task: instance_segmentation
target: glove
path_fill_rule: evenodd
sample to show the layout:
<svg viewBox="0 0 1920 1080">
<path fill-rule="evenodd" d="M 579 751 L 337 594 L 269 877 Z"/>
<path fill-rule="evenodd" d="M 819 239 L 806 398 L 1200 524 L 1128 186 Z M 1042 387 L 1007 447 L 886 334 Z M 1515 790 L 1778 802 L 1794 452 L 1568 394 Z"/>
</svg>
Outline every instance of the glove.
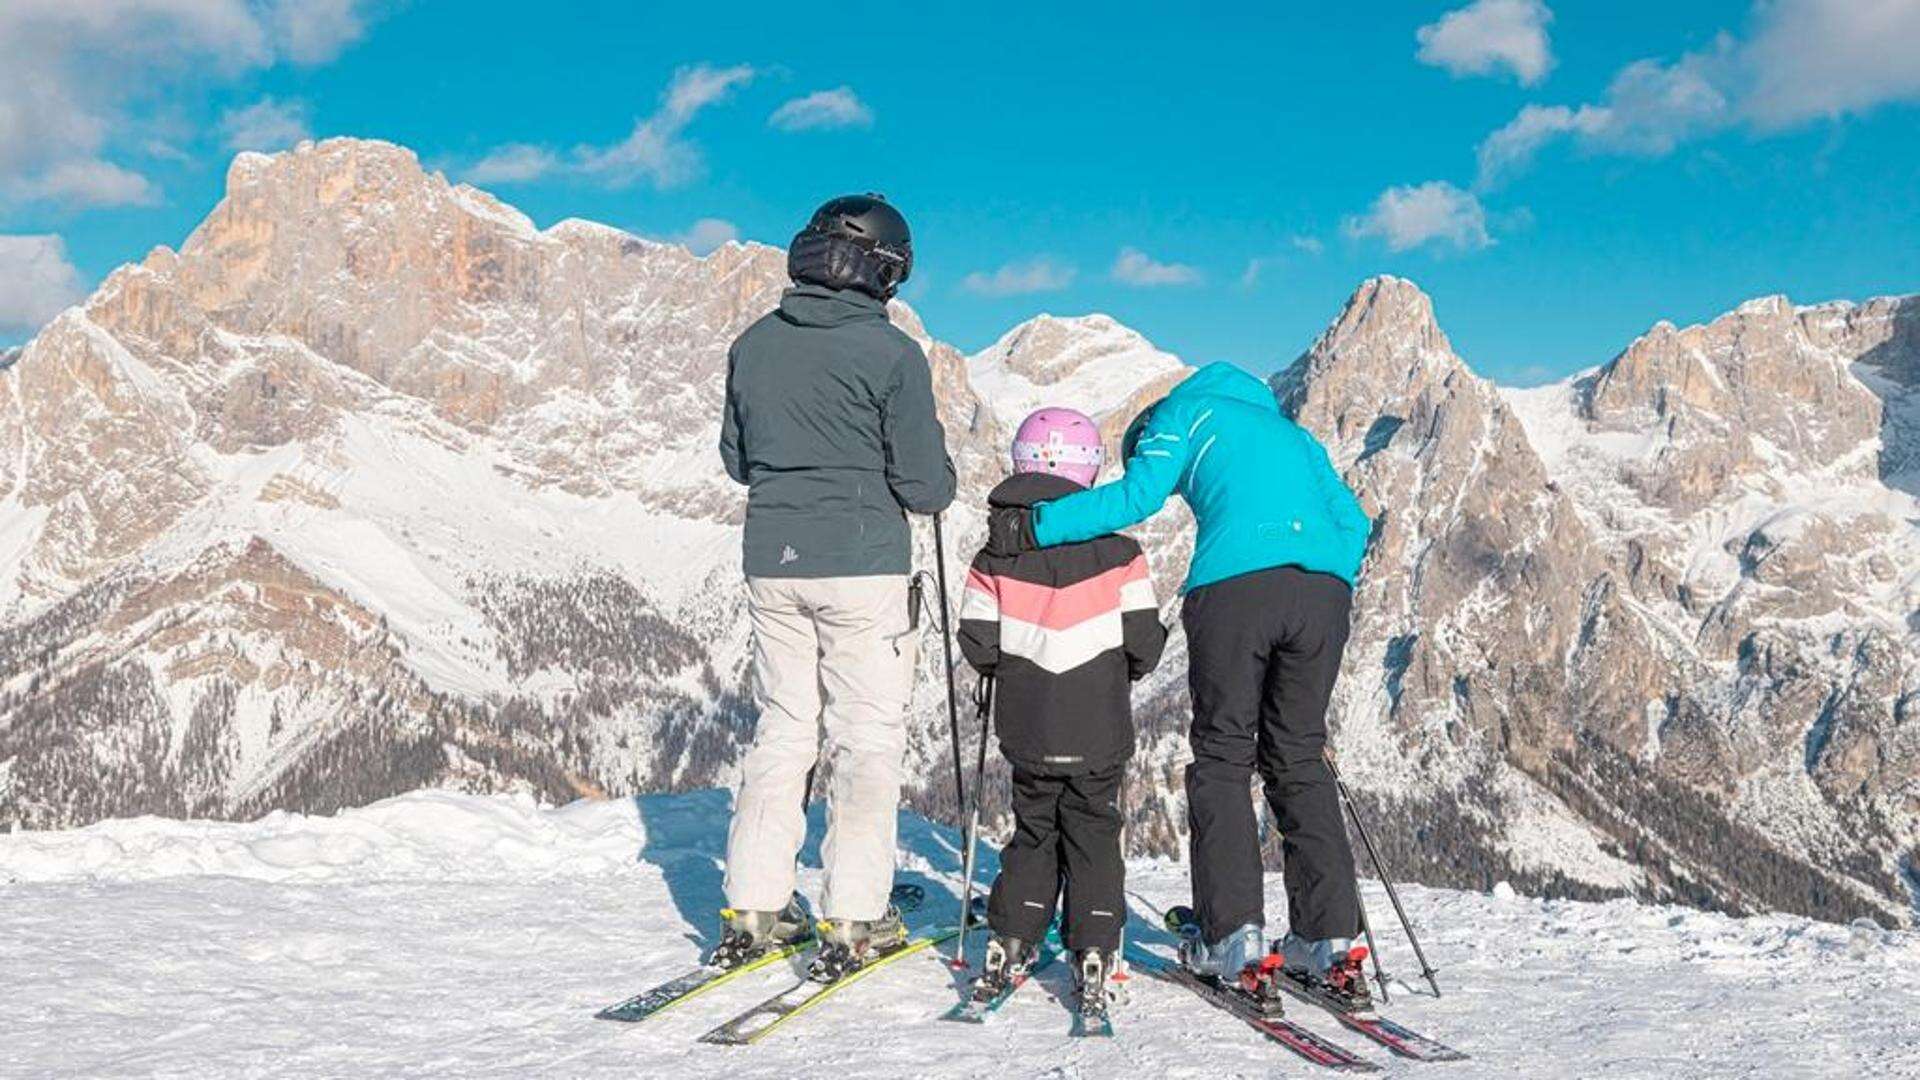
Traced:
<svg viewBox="0 0 1920 1080">
<path fill-rule="evenodd" d="M 989 554 L 1007 556 L 1036 550 L 1040 547 L 1035 540 L 1032 522 L 1032 513 L 1028 507 L 994 507 L 989 514 L 987 548 Z"/>
</svg>

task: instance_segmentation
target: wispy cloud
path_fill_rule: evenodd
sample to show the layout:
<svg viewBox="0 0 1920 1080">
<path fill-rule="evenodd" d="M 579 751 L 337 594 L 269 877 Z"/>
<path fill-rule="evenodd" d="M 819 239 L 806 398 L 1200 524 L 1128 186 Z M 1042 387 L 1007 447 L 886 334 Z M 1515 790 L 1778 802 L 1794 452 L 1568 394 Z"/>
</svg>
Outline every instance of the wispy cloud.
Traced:
<svg viewBox="0 0 1920 1080">
<path fill-rule="evenodd" d="M 1137 248 L 1125 247 L 1118 254 L 1109 274 L 1115 281 L 1135 287 L 1159 287 L 1191 285 L 1200 282 L 1202 273 L 1194 267 L 1184 264 L 1159 262 Z"/>
<path fill-rule="evenodd" d="M 145 176 L 100 158 L 79 158 L 56 163 L 37 175 L 12 181 L 0 186 L 0 193 L 13 200 L 51 202 L 73 209 L 156 204 L 160 194 Z"/>
<path fill-rule="evenodd" d="M 1045 255 L 1005 264 L 990 273 L 977 271 L 966 275 L 961 284 L 966 291 L 983 296 L 1004 297 L 1062 290 L 1071 285 L 1077 275 L 1077 269 L 1069 264 L 1058 263 Z"/>
<path fill-rule="evenodd" d="M 769 116 L 768 123 L 775 128 L 791 132 L 856 127 L 870 127 L 874 121 L 872 111 L 849 86 L 844 85 L 833 89 L 818 91 L 785 102 Z"/>
<path fill-rule="evenodd" d="M 462 179 L 479 184 L 528 182 L 558 172 L 585 175 L 616 189 L 644 181 L 659 189 L 678 187 L 698 177 L 704 168 L 704 158 L 698 147 L 683 136 L 686 129 L 703 110 L 726 99 L 735 89 L 751 81 L 757 72 L 749 65 L 722 67 L 695 65 L 676 70 L 654 112 L 639 120 L 625 139 L 607 146 L 581 145 L 566 157 L 546 147 L 514 142 L 493 148 L 461 172 Z"/>
<path fill-rule="evenodd" d="M 1542 0 L 1478 0 L 1416 30 L 1419 61 L 1443 68 L 1457 76 L 1495 74 L 1503 70 L 1511 72 L 1523 86 L 1541 82 L 1554 63 L 1547 27 L 1554 15 Z"/>
<path fill-rule="evenodd" d="M 1488 231 L 1485 211 L 1474 195 L 1444 181 L 1432 181 L 1418 185 L 1389 187 L 1379 195 L 1366 214 L 1348 218 L 1343 225 L 1347 235 L 1357 238 L 1380 237 L 1391 251 L 1399 252 L 1425 246 L 1466 252 L 1489 246 L 1493 241 Z"/>
<path fill-rule="evenodd" d="M 1292 259 L 1304 256 L 1309 258 L 1321 255 L 1324 251 L 1324 243 L 1313 235 L 1297 234 L 1289 237 L 1287 241 L 1288 253 L 1252 257 L 1247 262 L 1238 279 L 1238 286 L 1242 289 L 1252 289 L 1257 285 L 1267 269 Z"/>
<path fill-rule="evenodd" d="M 1572 106 L 1530 104 L 1479 145 L 1479 185 L 1491 187 L 1529 165 L 1544 146 L 1564 138 L 1590 153 L 1661 156 L 1694 139 L 1739 125 L 1764 135 L 1821 119 L 1861 113 L 1889 103 L 1920 101 L 1920 5 L 1908 0 L 1774 0 L 1755 4 L 1748 37 L 1720 34 L 1711 45 L 1669 61 L 1639 60 L 1617 71 L 1601 101 Z"/>
<path fill-rule="evenodd" d="M 461 173 L 463 180 L 480 185 L 510 183 L 522 183 L 536 180 L 561 167 L 563 163 L 553 152 L 543 147 L 520 143 L 510 143 L 496 147 L 469 166 Z"/>
<path fill-rule="evenodd" d="M 56 201 L 75 207 L 151 202 L 159 197 L 150 180 L 136 172 L 118 151 L 153 144 L 158 126 L 142 108 L 156 82 L 189 73 L 202 84 L 220 85 L 283 62 L 307 66 L 329 61 L 364 32 L 366 4 L 361 0 L 8 0 L 0 5 L 0 202 Z"/>
<path fill-rule="evenodd" d="M 281 102 L 269 97 L 242 108 L 229 110 L 223 115 L 219 125 L 226 148 L 235 151 L 270 151 L 283 149 L 311 137 L 305 104 L 297 101 Z"/>
<path fill-rule="evenodd" d="M 738 240 L 739 230 L 735 224 L 727 220 L 709 217 L 699 219 L 684 232 L 674 237 L 673 241 L 682 244 L 696 255 L 706 255 L 728 242 Z"/>
<path fill-rule="evenodd" d="M 83 294 L 78 272 L 68 260 L 63 240 L 58 235 L 0 235 L 0 329 L 34 331 L 59 311 L 79 300 Z"/>
</svg>

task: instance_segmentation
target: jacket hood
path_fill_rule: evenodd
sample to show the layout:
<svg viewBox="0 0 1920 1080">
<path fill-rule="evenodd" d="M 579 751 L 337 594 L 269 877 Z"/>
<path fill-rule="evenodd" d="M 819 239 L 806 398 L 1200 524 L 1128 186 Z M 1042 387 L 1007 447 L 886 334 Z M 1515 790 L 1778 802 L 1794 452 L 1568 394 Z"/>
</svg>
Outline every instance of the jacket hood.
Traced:
<svg viewBox="0 0 1920 1080">
<path fill-rule="evenodd" d="M 861 321 L 888 320 L 885 302 L 865 293 L 850 289 L 838 290 L 815 284 L 801 284 L 784 291 L 778 310 L 781 319 L 798 326 L 823 328 L 839 326 Z"/>
<path fill-rule="evenodd" d="M 1081 485 L 1058 474 L 1033 472 L 1014 474 L 996 485 L 988 495 L 989 507 L 1027 507 L 1087 489 Z"/>
<path fill-rule="evenodd" d="M 1278 412 L 1278 402 L 1270 387 L 1257 377 L 1232 363 L 1216 361 L 1201 367 L 1169 391 L 1168 397 L 1194 398 L 1205 396 L 1224 397 Z"/>
</svg>

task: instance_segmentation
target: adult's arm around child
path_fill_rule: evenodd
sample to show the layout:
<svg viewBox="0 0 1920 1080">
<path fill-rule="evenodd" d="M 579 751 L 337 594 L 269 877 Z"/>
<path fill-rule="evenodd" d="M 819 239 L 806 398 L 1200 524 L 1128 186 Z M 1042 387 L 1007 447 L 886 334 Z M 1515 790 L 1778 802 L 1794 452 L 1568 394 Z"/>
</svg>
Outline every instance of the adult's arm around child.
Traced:
<svg viewBox="0 0 1920 1080">
<path fill-rule="evenodd" d="M 1032 510 L 1031 526 L 1034 542 L 1041 547 L 1081 541 L 1123 529 L 1143 521 L 1161 508 L 1176 488 L 1189 455 L 1186 410 L 1179 402 L 1165 399 L 1153 406 L 1126 461 L 1124 475 L 1115 481 L 1040 504 Z"/>
</svg>

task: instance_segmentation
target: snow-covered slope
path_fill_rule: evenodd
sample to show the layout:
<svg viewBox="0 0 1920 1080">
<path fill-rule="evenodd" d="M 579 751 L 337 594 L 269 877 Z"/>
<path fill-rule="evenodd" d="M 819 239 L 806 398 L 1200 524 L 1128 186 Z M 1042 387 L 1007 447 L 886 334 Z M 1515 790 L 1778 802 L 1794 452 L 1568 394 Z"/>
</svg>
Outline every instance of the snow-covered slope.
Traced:
<svg viewBox="0 0 1920 1080">
<path fill-rule="evenodd" d="M 714 931 L 728 800 L 718 791 L 540 808 L 531 799 L 420 792 L 323 819 L 277 813 L 250 825 L 127 819 L 69 832 L 0 836 L 1 1075 L 110 1077 L 166 1075 L 380 1076 L 921 1077 L 1304 1077 L 1314 1070 L 1179 989 L 1136 978 L 1112 1043 L 1069 1041 L 1057 965 L 984 1029 L 937 1022 L 954 995 L 954 978 L 935 956 L 897 964 L 753 1048 L 703 1046 L 696 1036 L 794 977 L 781 968 L 636 1027 L 593 1021 L 592 1011 L 691 966 Z M 1399 1063 L 1303 1005 L 1294 1018 L 1380 1063 L 1386 1076 L 1578 1078 L 1920 1077 L 1920 936 L 1774 916 L 1739 919 L 1681 908 L 1555 901 L 1411 887 L 1404 896 L 1442 978 L 1443 999 L 1397 989 L 1388 1011 L 1473 1055 L 1448 1066 Z M 956 837 L 908 814 L 903 820 L 901 876 L 929 889 L 922 920 L 950 919 L 958 907 Z M 1181 866 L 1141 860 L 1130 869 L 1134 939 L 1166 952 L 1157 910 L 1187 898 Z M 1398 936 L 1382 938 L 1388 970 L 1411 977 L 1414 958 Z M 817 813 L 802 886 L 817 887 Z M 1364 891 L 1379 920 L 1388 919 L 1382 892 L 1370 881 Z M 1283 911 L 1277 875 L 1269 879 L 1269 912 Z"/>
</svg>

